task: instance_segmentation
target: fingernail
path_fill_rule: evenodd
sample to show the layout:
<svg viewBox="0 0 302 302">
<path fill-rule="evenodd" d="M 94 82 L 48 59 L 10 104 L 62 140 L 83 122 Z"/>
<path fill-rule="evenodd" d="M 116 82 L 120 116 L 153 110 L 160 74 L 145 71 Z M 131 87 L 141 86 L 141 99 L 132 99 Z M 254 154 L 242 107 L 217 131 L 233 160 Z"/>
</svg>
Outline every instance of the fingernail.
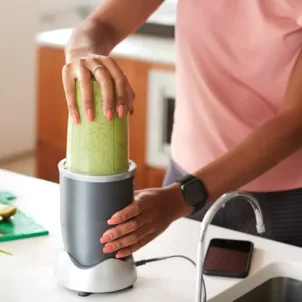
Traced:
<svg viewBox="0 0 302 302">
<path fill-rule="evenodd" d="M 93 110 L 91 109 L 87 109 L 86 113 L 89 121 L 92 122 L 93 120 Z"/>
<path fill-rule="evenodd" d="M 118 217 L 113 217 L 111 218 L 107 221 L 109 225 L 110 224 L 117 224 L 121 222 L 121 219 Z"/>
<path fill-rule="evenodd" d="M 119 252 L 116 254 L 116 258 L 124 258 L 125 256 L 123 252 Z"/>
<path fill-rule="evenodd" d="M 112 109 L 108 109 L 106 112 L 106 117 L 108 121 L 111 121 L 113 118 L 113 113 Z"/>
<path fill-rule="evenodd" d="M 111 245 L 107 245 L 103 248 L 103 252 L 106 253 L 110 253 L 114 251 L 114 247 Z"/>
<path fill-rule="evenodd" d="M 79 118 L 77 114 L 75 113 L 73 113 L 72 116 L 72 118 L 75 124 L 78 124 L 79 122 Z"/>
<path fill-rule="evenodd" d="M 134 109 L 133 109 L 130 111 L 130 115 L 133 115 L 134 113 Z"/>
<path fill-rule="evenodd" d="M 102 236 L 101 239 L 101 243 L 107 243 L 111 241 L 112 240 L 112 236 L 107 234 L 107 235 Z"/>
<path fill-rule="evenodd" d="M 119 117 L 122 117 L 124 114 L 124 106 L 122 103 L 118 108 L 118 113 Z"/>
</svg>

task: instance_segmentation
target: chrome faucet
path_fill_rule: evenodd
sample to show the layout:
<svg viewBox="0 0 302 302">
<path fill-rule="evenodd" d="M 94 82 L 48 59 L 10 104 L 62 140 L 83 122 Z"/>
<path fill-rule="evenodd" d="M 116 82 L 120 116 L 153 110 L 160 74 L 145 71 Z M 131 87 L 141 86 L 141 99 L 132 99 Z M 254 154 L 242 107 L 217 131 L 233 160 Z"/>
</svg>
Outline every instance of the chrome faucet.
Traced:
<svg viewBox="0 0 302 302">
<path fill-rule="evenodd" d="M 259 234 L 263 234 L 265 231 L 262 212 L 260 206 L 258 202 L 251 194 L 244 192 L 238 191 L 233 192 L 222 195 L 217 201 L 216 200 L 213 204 L 209 209 L 203 219 L 201 226 L 200 237 L 198 245 L 197 258 L 197 273 L 196 296 L 196 302 L 204 302 L 205 294 L 202 290 L 203 282 L 203 273 L 204 249 L 205 237 L 208 226 L 212 221 L 214 217 L 221 207 L 224 207 L 227 202 L 236 197 L 243 197 L 250 204 L 254 211 L 256 220 L 256 229 Z"/>
</svg>

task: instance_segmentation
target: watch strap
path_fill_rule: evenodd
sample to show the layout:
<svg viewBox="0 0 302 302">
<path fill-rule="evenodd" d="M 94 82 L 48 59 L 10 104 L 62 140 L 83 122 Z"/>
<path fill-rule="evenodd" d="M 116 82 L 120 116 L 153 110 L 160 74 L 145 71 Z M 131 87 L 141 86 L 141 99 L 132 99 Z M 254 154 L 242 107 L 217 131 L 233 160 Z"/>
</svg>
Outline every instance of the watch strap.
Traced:
<svg viewBox="0 0 302 302">
<path fill-rule="evenodd" d="M 190 205 L 193 209 L 192 213 L 190 214 L 193 214 L 202 209 L 206 203 L 206 202 L 208 198 L 208 193 L 206 188 L 202 181 L 198 178 L 191 174 L 186 174 L 183 178 L 176 180 L 181 186 L 181 190 L 184 198 L 188 205 Z M 192 183 L 194 183 L 194 193 L 192 192 L 194 196 L 193 198 L 191 192 L 186 192 L 191 189 L 192 191 L 192 188 L 190 188 Z M 201 199 L 196 202 L 196 200 L 191 200 L 198 197 L 199 199 L 199 195 Z"/>
</svg>

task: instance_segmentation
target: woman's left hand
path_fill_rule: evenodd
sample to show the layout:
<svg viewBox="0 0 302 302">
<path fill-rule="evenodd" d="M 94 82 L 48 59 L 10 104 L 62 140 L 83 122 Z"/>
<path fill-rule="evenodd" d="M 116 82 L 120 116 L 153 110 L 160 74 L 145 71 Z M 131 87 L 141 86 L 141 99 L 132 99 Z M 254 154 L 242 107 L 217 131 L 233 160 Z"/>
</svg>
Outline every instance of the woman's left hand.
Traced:
<svg viewBox="0 0 302 302">
<path fill-rule="evenodd" d="M 108 225 L 115 225 L 104 234 L 100 240 L 102 244 L 106 244 L 103 250 L 104 253 L 111 253 L 116 252 L 116 258 L 123 258 L 132 254 L 150 242 L 167 229 L 170 224 L 175 220 L 191 213 L 192 208 L 187 205 L 183 199 L 179 185 L 175 184 L 164 188 L 147 189 L 135 192 L 135 201 L 127 207 L 113 215 L 108 221 Z"/>
</svg>

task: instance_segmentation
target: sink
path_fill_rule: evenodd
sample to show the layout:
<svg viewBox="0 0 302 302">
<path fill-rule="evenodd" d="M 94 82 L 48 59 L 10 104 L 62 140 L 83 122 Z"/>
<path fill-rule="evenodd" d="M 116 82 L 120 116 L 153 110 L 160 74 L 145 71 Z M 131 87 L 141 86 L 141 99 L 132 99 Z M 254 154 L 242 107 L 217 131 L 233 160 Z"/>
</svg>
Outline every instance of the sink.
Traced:
<svg viewBox="0 0 302 302">
<path fill-rule="evenodd" d="M 256 301 L 271 302 L 293 302 L 302 301 L 302 282 L 298 280 L 286 277 L 275 277 L 266 281 L 260 285 L 244 295 L 238 299 L 233 302 L 252 302 Z"/>
<path fill-rule="evenodd" d="M 302 301 L 302 265 L 292 262 L 275 262 L 277 263 L 272 263 L 264 267 L 260 270 L 258 272 L 252 273 L 244 279 L 237 282 L 226 290 L 209 300 L 208 302 L 284 302 L 298 302 Z"/>
</svg>

